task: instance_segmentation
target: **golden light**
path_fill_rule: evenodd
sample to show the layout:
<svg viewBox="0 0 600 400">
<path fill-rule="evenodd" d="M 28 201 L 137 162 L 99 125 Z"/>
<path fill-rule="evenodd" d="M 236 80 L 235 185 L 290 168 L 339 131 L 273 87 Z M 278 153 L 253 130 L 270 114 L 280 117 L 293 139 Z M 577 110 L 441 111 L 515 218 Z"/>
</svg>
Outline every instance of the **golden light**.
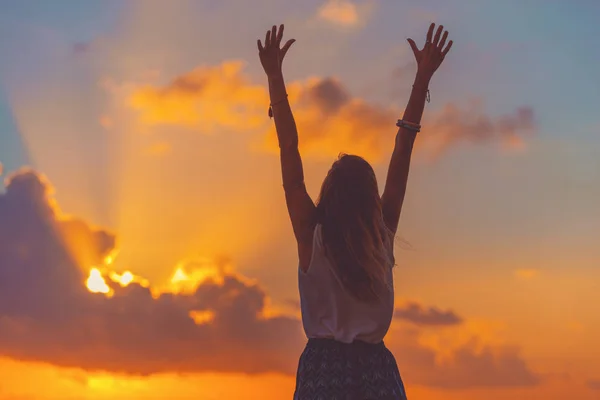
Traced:
<svg viewBox="0 0 600 400">
<path fill-rule="evenodd" d="M 105 377 L 89 377 L 87 380 L 87 385 L 90 389 L 97 390 L 109 390 L 113 388 L 114 386 L 114 378 L 103 376 Z"/>
<path fill-rule="evenodd" d="M 118 283 L 123 287 L 125 287 L 134 281 L 136 277 L 129 271 L 125 271 L 123 274 L 119 274 L 115 272 L 111 272 L 110 275 L 111 280 Z"/>
<path fill-rule="evenodd" d="M 171 279 L 171 283 L 176 285 L 177 283 L 184 282 L 188 281 L 190 279 L 189 277 L 180 266 L 179 268 L 177 268 L 172 278 Z"/>
<path fill-rule="evenodd" d="M 122 286 L 126 286 L 133 281 L 134 278 L 132 273 L 128 271 L 127 271 L 122 275 L 121 276 L 119 282 Z"/>
<path fill-rule="evenodd" d="M 86 285 L 89 291 L 93 293 L 101 293 L 108 294 L 110 291 L 110 287 L 106 283 L 99 269 L 95 268 L 91 268 L 89 276 L 86 282 Z"/>
<path fill-rule="evenodd" d="M 207 279 L 212 279 L 220 282 L 225 271 L 224 267 L 220 267 L 215 261 L 207 258 L 196 258 L 198 259 L 182 261 L 177 267 L 171 278 L 167 291 L 178 293 L 185 292 L 189 293 L 195 291 L 198 286 Z"/>
<path fill-rule="evenodd" d="M 215 316 L 214 312 L 209 310 L 205 310 L 207 311 L 191 311 L 189 314 L 196 324 L 200 325 L 209 323 L 213 321 Z"/>
<path fill-rule="evenodd" d="M 109 265 L 110 265 L 114 262 L 116 258 L 118 253 L 118 249 L 113 249 L 104 259 L 104 264 L 108 266 Z"/>
<path fill-rule="evenodd" d="M 95 373 L 87 376 L 86 383 L 87 388 L 103 397 L 98 397 L 94 396 L 94 398 L 104 398 L 109 395 L 116 395 L 122 393 L 126 390 L 130 393 L 138 392 L 147 388 L 148 384 L 146 380 L 127 376 L 115 375 L 104 373 L 97 374 Z"/>
<path fill-rule="evenodd" d="M 94 293 L 104 293 L 110 295 L 112 294 L 112 289 L 107 284 L 102 272 L 97 268 L 91 268 L 90 275 L 87 281 L 87 286 L 90 291 Z M 131 271 L 126 271 L 121 274 L 114 271 L 105 270 L 105 274 L 109 277 L 111 281 L 118 283 L 121 287 L 125 287 L 135 281 L 144 287 L 149 287 L 149 283 L 147 280 L 135 275 Z M 115 262 L 118 251 L 116 249 L 104 258 L 104 266 L 108 267 Z"/>
</svg>

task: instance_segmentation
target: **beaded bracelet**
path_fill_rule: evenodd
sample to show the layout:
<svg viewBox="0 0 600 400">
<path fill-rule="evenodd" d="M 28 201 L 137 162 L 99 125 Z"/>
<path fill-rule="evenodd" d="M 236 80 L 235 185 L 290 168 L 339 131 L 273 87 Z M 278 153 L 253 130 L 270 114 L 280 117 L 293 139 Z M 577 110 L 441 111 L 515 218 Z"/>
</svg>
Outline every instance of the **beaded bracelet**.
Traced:
<svg viewBox="0 0 600 400">
<path fill-rule="evenodd" d="M 421 125 L 400 119 L 396 122 L 396 126 L 400 128 L 404 128 L 415 132 L 420 132 Z"/>
</svg>

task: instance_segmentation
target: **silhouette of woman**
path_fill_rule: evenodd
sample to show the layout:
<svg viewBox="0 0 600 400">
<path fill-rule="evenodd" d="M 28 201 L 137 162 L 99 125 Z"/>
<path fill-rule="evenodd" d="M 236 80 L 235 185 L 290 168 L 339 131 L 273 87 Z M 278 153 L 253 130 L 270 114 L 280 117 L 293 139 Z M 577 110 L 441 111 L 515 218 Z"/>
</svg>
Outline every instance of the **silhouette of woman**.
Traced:
<svg viewBox="0 0 600 400">
<path fill-rule="evenodd" d="M 333 399 L 407 399 L 395 358 L 383 342 L 393 316 L 394 298 L 392 269 L 394 265 L 393 242 L 406 189 L 413 144 L 418 133 L 431 78 L 452 46 L 451 40 L 444 49 L 448 34 L 441 25 L 434 34 L 435 24 L 430 25 L 423 49 L 418 49 L 413 39 L 407 39 L 417 61 L 417 71 L 409 101 L 402 119 L 397 121 L 398 131 L 383 194 L 380 198 L 376 177 L 370 164 L 359 156 L 342 154 L 333 164 L 322 185 L 318 201 L 315 206 L 306 190 L 295 122 L 288 100 L 282 70 L 282 62 L 294 39 L 288 40 L 281 48 L 284 26 L 274 27 L 267 32 L 264 45 L 258 40 L 259 58 L 268 78 L 271 103 L 268 114 L 274 118 L 279 145 L 285 199 L 297 244 L 299 260 L 298 276 L 303 325 L 308 341 L 299 361 L 294 400 Z"/>
</svg>

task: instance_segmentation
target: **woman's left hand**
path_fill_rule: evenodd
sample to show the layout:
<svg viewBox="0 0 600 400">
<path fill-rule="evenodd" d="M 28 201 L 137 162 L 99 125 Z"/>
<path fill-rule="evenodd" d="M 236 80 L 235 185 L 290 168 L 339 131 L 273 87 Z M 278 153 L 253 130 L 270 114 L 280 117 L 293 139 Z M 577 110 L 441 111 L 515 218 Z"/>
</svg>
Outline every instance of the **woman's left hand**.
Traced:
<svg viewBox="0 0 600 400">
<path fill-rule="evenodd" d="M 443 25 L 439 25 L 434 38 L 433 33 L 435 27 L 435 23 L 432 23 L 429 28 L 423 49 L 418 49 L 418 48 L 413 39 L 407 39 L 415 56 L 418 67 L 417 73 L 426 79 L 430 79 L 441 64 L 452 46 L 453 42 L 451 39 L 444 49 L 448 35 L 448 31 L 445 31 L 442 37 Z"/>
</svg>

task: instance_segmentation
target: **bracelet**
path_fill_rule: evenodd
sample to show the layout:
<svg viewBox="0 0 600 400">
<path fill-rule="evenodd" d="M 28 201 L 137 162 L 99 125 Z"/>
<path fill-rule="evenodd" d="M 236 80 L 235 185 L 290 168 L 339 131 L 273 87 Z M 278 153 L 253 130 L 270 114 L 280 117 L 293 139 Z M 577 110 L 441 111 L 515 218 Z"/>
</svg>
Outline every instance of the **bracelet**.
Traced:
<svg viewBox="0 0 600 400">
<path fill-rule="evenodd" d="M 285 96 L 283 99 L 276 101 L 278 102 L 272 103 L 271 103 L 269 107 L 268 114 L 270 118 L 273 118 L 273 113 L 272 108 L 273 106 L 283 102 L 287 100 L 288 96 L 287 92 Z"/>
<path fill-rule="evenodd" d="M 396 124 L 396 126 L 400 128 L 404 128 L 408 130 L 413 131 L 417 133 L 420 132 L 421 126 L 422 125 L 414 123 L 407 121 L 405 121 L 401 119 L 399 119 Z"/>
<path fill-rule="evenodd" d="M 429 89 L 427 89 L 426 94 L 426 100 L 429 104 L 430 102 L 430 93 Z M 415 85 L 412 85 L 413 89 Z"/>
</svg>

